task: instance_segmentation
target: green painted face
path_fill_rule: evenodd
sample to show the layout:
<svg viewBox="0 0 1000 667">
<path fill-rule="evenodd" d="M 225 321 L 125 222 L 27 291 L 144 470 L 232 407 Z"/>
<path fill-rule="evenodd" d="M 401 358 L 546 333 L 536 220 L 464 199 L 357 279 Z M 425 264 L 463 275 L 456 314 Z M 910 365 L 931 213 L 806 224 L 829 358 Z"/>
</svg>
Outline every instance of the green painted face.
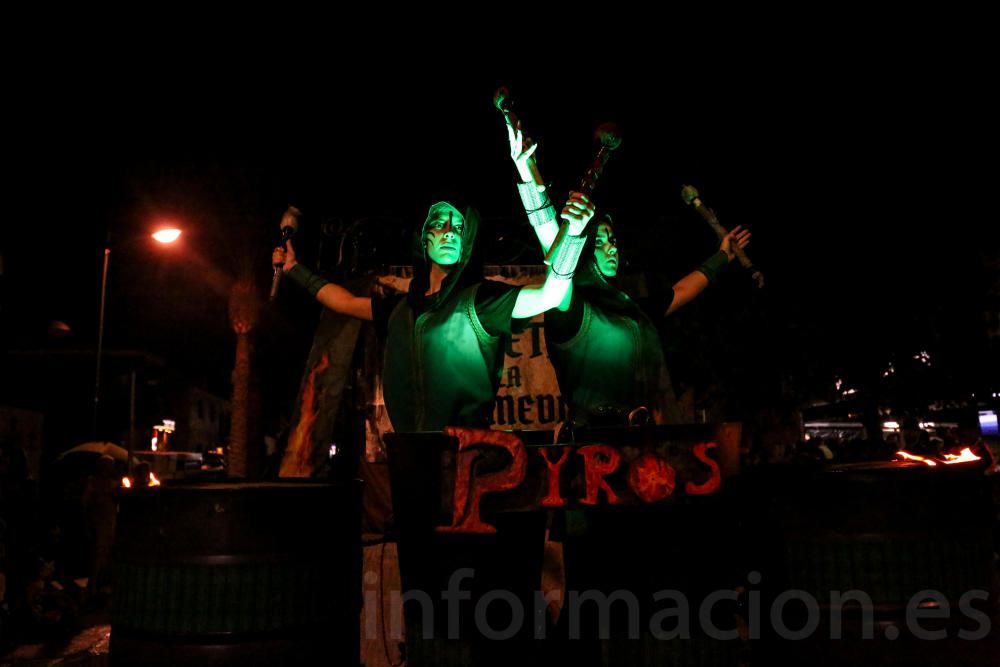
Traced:
<svg viewBox="0 0 1000 667">
<path fill-rule="evenodd" d="M 595 237 L 595 258 L 598 269 L 605 277 L 613 277 L 617 275 L 619 264 L 617 242 L 612 226 L 606 222 L 602 222 L 598 226 Z"/>
<path fill-rule="evenodd" d="M 451 266 L 458 262 L 462 255 L 462 247 L 465 222 L 461 215 L 453 209 L 443 207 L 432 212 L 424 227 L 424 245 L 427 255 L 432 262 L 444 266 Z"/>
</svg>

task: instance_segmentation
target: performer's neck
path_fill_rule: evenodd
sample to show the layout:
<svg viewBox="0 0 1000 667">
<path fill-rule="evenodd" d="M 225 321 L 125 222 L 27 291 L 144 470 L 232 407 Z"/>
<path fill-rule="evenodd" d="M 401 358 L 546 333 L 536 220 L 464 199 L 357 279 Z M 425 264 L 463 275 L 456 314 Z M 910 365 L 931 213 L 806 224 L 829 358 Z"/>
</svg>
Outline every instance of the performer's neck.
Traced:
<svg viewBox="0 0 1000 667">
<path fill-rule="evenodd" d="M 445 267 L 432 261 L 430 265 L 429 281 L 428 288 L 425 294 L 427 296 L 434 294 L 440 291 L 444 280 L 448 275 L 451 267 Z"/>
</svg>

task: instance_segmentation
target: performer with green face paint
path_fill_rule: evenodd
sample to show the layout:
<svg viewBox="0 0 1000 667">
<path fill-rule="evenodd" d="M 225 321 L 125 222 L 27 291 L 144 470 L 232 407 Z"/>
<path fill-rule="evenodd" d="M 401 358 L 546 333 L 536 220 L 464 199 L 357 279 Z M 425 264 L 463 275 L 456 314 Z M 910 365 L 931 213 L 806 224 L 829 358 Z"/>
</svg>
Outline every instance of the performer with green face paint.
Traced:
<svg viewBox="0 0 1000 667">
<path fill-rule="evenodd" d="M 469 265 L 479 220 L 472 208 L 461 212 L 449 202 L 433 203 L 414 240 L 414 275 L 406 294 L 386 295 L 374 291 L 371 297 L 359 297 L 340 286 L 322 279 L 297 262 L 291 243 L 274 250 L 272 261 L 325 306 L 339 313 L 374 322 L 385 341 L 383 384 L 387 413 L 395 432 L 439 431 L 448 426 L 488 427 L 501 377 L 506 340 L 525 320 L 561 303 L 570 288 L 571 277 L 582 246 L 580 234 L 594 214 L 594 206 L 574 192 L 560 214 L 567 228 L 567 245 L 541 285 L 515 286 L 487 280 Z M 515 591 L 529 604 L 536 582 L 527 565 L 493 569 L 494 557 L 482 547 L 430 531 L 398 506 L 420 507 L 419 495 L 406 485 L 401 496 L 393 499 L 403 590 L 448 591 L 451 572 L 474 571 L 487 588 Z M 499 655 L 495 664 L 509 664 L 508 655 L 517 653 L 520 644 L 480 642 L 466 632 L 452 640 L 451 605 L 438 601 L 431 622 L 409 605 L 405 610 L 408 655 L 412 664 L 438 664 L 453 655 Z M 494 543 L 500 552 L 541 547 L 545 517 L 526 515 L 502 525 Z"/>
<path fill-rule="evenodd" d="M 658 332 L 654 323 L 631 298 L 614 283 L 619 267 L 618 246 L 610 216 L 604 216 L 586 235 L 587 241 L 569 293 L 557 309 L 547 311 L 545 319 L 545 342 L 563 395 L 570 407 L 571 418 L 577 423 L 624 423 L 629 412 L 641 406 L 648 408 L 657 424 L 679 422 L 679 413 L 665 364 Z M 526 211 L 544 252 L 557 237 L 558 227 L 555 214 L 532 156 L 536 147 L 523 136 L 519 126 L 508 126 L 511 155 L 521 180 L 518 187 Z M 750 233 L 737 227 L 723 239 L 719 250 L 701 266 L 678 281 L 657 309 L 665 317 L 692 300 L 712 283 L 735 254 L 734 246 L 743 247 L 749 242 Z"/>
<path fill-rule="evenodd" d="M 594 208 L 584 196 L 574 192 L 559 216 L 568 224 L 567 249 L 560 262 L 554 263 L 543 284 L 519 287 L 488 280 L 465 271 L 475 242 L 479 216 L 470 208 L 464 214 L 448 202 L 433 203 L 418 234 L 414 276 L 406 295 L 357 297 L 341 286 L 326 281 L 297 262 L 291 243 L 274 251 L 272 261 L 325 306 L 337 312 L 376 322 L 377 329 L 386 336 L 384 387 L 387 412 L 396 432 L 435 431 L 450 425 L 488 427 L 502 371 L 505 339 L 524 320 L 559 305 L 564 300 L 582 243 L 579 235 L 594 214 Z"/>
</svg>

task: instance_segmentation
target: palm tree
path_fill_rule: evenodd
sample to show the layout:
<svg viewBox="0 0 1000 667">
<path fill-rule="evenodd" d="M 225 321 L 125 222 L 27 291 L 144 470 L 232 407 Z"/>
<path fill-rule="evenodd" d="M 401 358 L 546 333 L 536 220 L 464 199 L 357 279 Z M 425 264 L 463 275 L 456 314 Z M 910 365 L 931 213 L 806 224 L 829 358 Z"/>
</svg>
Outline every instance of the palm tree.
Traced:
<svg viewBox="0 0 1000 667">
<path fill-rule="evenodd" d="M 243 272 L 240 278 L 232 285 L 229 296 L 229 316 L 231 328 L 236 335 L 236 351 L 232 382 L 232 422 L 230 436 L 228 462 L 229 474 L 233 476 L 245 477 L 247 472 L 249 425 L 250 411 L 249 407 L 251 370 L 252 344 L 251 334 L 259 322 L 260 304 L 255 292 L 253 282 L 247 273 Z"/>
</svg>

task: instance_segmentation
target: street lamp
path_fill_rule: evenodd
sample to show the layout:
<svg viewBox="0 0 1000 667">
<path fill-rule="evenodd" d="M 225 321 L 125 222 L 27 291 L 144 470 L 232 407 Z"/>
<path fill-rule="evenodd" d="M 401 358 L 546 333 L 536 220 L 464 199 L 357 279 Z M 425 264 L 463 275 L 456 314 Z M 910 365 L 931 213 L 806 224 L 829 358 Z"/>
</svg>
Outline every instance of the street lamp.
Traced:
<svg viewBox="0 0 1000 667">
<path fill-rule="evenodd" d="M 172 243 L 178 239 L 182 233 L 180 229 L 174 228 L 162 228 L 152 234 L 153 238 L 160 243 L 165 244 Z"/>
<path fill-rule="evenodd" d="M 100 387 L 106 300 L 107 294 L 107 284 L 109 261 L 111 253 L 110 232 L 105 242 L 102 272 L 98 330 L 96 354 L 96 366 L 93 405 L 92 434 L 94 439 L 97 440 L 97 432 L 100 396 Z M 170 226 L 163 226 L 150 235 L 160 244 L 169 244 L 174 242 L 181 236 L 181 229 Z M 135 379 L 133 374 L 132 381 L 132 405 L 129 410 L 134 411 L 134 385 Z"/>
</svg>

